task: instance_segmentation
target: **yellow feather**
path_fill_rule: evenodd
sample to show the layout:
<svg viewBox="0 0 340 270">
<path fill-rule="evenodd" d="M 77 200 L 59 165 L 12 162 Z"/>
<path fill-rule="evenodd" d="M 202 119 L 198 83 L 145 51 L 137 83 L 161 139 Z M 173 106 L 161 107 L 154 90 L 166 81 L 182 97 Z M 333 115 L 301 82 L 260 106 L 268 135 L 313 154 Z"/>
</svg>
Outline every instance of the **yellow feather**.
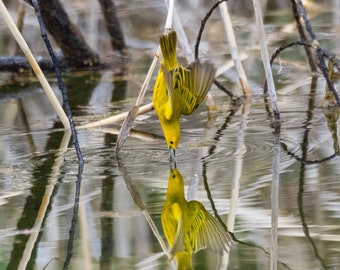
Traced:
<svg viewBox="0 0 340 270">
<path fill-rule="evenodd" d="M 203 101 L 213 82 L 216 70 L 212 64 L 208 62 L 202 63 L 197 60 L 192 63 L 186 68 L 178 64 L 176 53 L 177 36 L 175 31 L 171 31 L 166 34 L 162 35 L 160 39 L 160 45 L 162 53 L 162 61 L 154 87 L 153 100 L 154 107 L 156 111 L 168 146 L 168 148 L 176 149 L 180 139 L 180 118 L 181 114 L 189 115 L 194 112 Z"/>
<path fill-rule="evenodd" d="M 171 254 L 178 260 L 178 269 L 191 269 L 191 258 L 192 254 L 204 248 L 208 248 L 219 253 L 223 250 L 227 251 L 231 242 L 231 238 L 218 221 L 208 212 L 200 202 L 196 201 L 187 202 L 184 196 L 184 181 L 178 169 L 174 168 L 169 175 L 167 192 L 165 201 L 161 216 L 162 224 L 165 236 L 171 248 Z"/>
</svg>

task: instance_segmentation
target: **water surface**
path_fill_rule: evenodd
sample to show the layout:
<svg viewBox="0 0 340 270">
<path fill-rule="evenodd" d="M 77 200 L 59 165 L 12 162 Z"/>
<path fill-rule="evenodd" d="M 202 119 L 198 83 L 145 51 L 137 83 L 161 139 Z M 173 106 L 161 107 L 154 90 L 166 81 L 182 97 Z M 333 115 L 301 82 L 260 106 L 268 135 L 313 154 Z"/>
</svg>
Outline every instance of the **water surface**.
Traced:
<svg viewBox="0 0 340 270">
<path fill-rule="evenodd" d="M 248 55 L 244 63 L 253 94 L 248 112 L 243 107 L 231 114 L 230 100 L 213 85 L 212 91 L 218 110 L 216 114 L 208 115 L 204 104 L 191 116 L 183 117 L 181 140 L 177 153 L 177 166 L 184 179 L 187 192 L 193 178 L 200 180 L 193 195 L 214 215 L 218 215 L 239 240 L 248 244 L 234 243 L 226 257 L 221 258 L 205 249 L 193 256 L 194 269 L 214 269 L 223 261 L 225 269 L 270 269 L 270 247 L 276 244 L 278 251 L 277 269 L 340 269 L 340 190 L 338 181 L 340 174 L 340 158 L 336 155 L 338 131 L 330 130 L 321 107 L 325 83 L 321 76 L 312 77 L 302 49 L 288 50 L 273 66 L 282 121 L 281 132 L 280 175 L 278 227 L 278 243 L 273 243 L 271 236 L 272 183 L 274 139 L 272 117 L 266 110 L 262 93 L 263 71 L 252 17 L 235 12 L 233 17 L 241 51 Z M 65 134 L 43 91 L 32 76 L 5 74 L 1 76 L 0 107 L 0 269 L 62 269 L 67 253 L 78 169 L 76 154 L 70 142 L 69 134 Z M 165 198 L 169 169 L 168 154 L 157 117 L 153 111 L 137 118 L 131 135 L 124 146 L 118 160 L 112 156 L 120 123 L 108 127 L 78 130 L 78 137 L 85 160 L 79 210 L 70 269 L 172 269 L 168 260 L 142 212 L 135 203 L 126 186 L 127 177 L 135 186 L 148 212 L 164 240 L 160 216 Z M 63 73 L 75 121 L 77 126 L 127 110 L 134 103 L 156 48 L 166 10 L 162 3 L 153 1 L 124 3 L 118 1 L 117 5 L 129 48 L 129 59 L 126 75 L 118 76 L 109 71 Z M 320 43 L 335 53 L 339 53 L 336 30 L 338 11 L 329 9 L 331 1 L 316 3 L 308 10 Z M 287 41 L 297 40 L 297 34 L 289 8 L 267 8 L 266 19 L 270 52 Z M 218 13 L 216 13 L 201 46 L 201 53 L 219 65 L 230 59 Z M 193 12 L 192 3 L 181 3 L 180 13 L 193 45 L 203 10 Z M 234 93 L 241 94 L 235 71 L 231 70 L 219 77 Z M 80 25 L 88 10 L 70 3 L 69 9 Z M 95 46 L 104 55 L 109 49 L 105 41 L 105 31 L 100 29 Z M 49 79 L 60 98 L 52 73 Z M 152 100 L 151 90 L 147 93 L 145 103 Z M 184 63 L 183 53 L 179 50 L 180 59 Z"/>
</svg>

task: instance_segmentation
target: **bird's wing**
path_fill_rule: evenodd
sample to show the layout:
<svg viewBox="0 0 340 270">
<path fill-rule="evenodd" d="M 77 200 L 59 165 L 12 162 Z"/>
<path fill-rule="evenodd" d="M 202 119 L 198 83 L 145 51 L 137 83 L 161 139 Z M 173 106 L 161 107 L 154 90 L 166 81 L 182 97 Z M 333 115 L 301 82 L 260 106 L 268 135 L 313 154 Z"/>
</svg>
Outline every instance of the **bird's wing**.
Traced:
<svg viewBox="0 0 340 270">
<path fill-rule="evenodd" d="M 212 85 L 215 75 L 216 69 L 212 63 L 208 62 L 201 63 L 198 59 L 189 65 L 186 69 L 183 69 L 182 76 L 182 114 L 188 115 L 192 113 L 196 110 L 198 106 L 205 98 Z"/>
<path fill-rule="evenodd" d="M 199 104 L 197 100 L 197 96 L 195 94 L 193 90 L 194 83 L 193 78 L 191 71 L 182 67 L 181 66 L 177 74 L 178 88 L 180 93 L 181 101 L 180 99 L 181 105 L 181 113 L 185 115 L 188 115 L 195 111 L 197 107 Z"/>
<path fill-rule="evenodd" d="M 186 235 L 190 235 L 190 243 L 194 253 L 201 249 L 206 248 L 210 249 L 214 251 L 220 251 L 224 250 L 228 251 L 231 243 L 231 237 L 229 234 L 222 226 L 204 207 L 200 202 L 196 201 L 190 201 L 188 204 L 188 213 L 190 220 L 187 226 L 187 230 L 191 230 L 190 234 L 187 231 Z"/>
<path fill-rule="evenodd" d="M 173 203 L 171 206 L 171 210 L 174 216 L 174 217 L 177 221 L 177 227 L 175 237 L 173 243 L 173 245 L 170 252 L 172 256 L 176 256 L 174 255 L 179 251 L 183 251 L 184 236 L 185 236 L 184 232 L 183 219 L 183 214 L 180 205 L 177 203 Z"/>
<path fill-rule="evenodd" d="M 164 65 L 162 63 L 161 65 L 161 69 L 163 73 L 166 85 L 166 89 L 168 96 L 169 108 L 168 108 L 171 113 L 168 114 L 170 115 L 165 117 L 168 119 L 170 119 L 172 115 L 173 111 L 173 88 L 174 82 L 173 71 L 168 71 Z"/>
</svg>

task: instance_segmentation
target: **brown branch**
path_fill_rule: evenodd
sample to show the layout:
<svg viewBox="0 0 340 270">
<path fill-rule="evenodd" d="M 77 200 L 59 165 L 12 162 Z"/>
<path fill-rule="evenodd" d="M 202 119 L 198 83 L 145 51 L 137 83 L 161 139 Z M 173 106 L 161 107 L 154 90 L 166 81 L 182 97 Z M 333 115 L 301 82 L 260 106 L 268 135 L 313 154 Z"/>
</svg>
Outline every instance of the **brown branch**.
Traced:
<svg viewBox="0 0 340 270">
<path fill-rule="evenodd" d="M 308 43 L 308 41 L 303 27 L 300 18 L 300 16 L 297 5 L 295 0 L 291 0 L 292 8 L 294 16 L 297 26 L 301 41 L 305 43 Z M 312 73 L 317 71 L 317 65 L 315 61 L 315 57 L 313 57 L 312 48 L 306 45 L 304 45 L 305 50 Z"/>
<path fill-rule="evenodd" d="M 107 29 L 111 37 L 111 43 L 113 50 L 117 50 L 123 54 L 125 54 L 124 50 L 125 48 L 125 43 L 123 35 L 119 21 L 116 14 L 116 9 L 113 0 L 99 0 L 100 5 L 105 18 Z"/>
<path fill-rule="evenodd" d="M 91 66 L 100 64 L 99 55 L 90 48 L 87 44 L 83 36 L 77 26 L 70 21 L 67 15 L 62 6 L 58 0 L 39 0 L 39 5 L 44 23 L 47 29 L 51 34 L 63 52 L 65 58 L 69 63 L 72 66 L 79 68 Z"/>
</svg>

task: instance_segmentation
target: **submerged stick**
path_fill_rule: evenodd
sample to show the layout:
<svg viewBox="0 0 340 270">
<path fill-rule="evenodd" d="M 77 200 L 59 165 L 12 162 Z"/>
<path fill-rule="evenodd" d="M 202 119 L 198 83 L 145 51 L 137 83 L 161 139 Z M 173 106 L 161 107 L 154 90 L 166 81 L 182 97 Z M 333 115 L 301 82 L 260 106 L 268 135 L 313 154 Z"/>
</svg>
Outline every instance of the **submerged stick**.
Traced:
<svg viewBox="0 0 340 270">
<path fill-rule="evenodd" d="M 0 0 L 0 11 L 8 27 L 21 49 L 24 53 L 33 70 L 45 92 L 50 102 L 60 119 L 65 129 L 70 130 L 70 125 L 68 119 L 63 109 L 53 91 L 47 80 L 36 61 L 30 49 L 25 40 L 18 29 L 16 25 L 11 17 L 2 0 Z"/>
</svg>

